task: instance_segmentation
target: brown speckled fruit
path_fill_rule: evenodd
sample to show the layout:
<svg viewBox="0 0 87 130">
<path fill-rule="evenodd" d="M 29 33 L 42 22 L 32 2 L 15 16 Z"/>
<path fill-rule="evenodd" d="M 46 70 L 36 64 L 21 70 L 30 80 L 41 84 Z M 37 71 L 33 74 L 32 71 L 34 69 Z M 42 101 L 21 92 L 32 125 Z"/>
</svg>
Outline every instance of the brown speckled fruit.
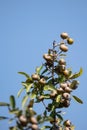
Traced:
<svg viewBox="0 0 87 130">
<path fill-rule="evenodd" d="M 31 130 L 38 130 L 38 125 L 36 124 L 32 124 L 31 128 L 33 129 Z"/>
<path fill-rule="evenodd" d="M 51 58 L 53 57 L 48 54 L 44 54 L 43 57 L 46 61 L 52 61 L 53 59 Z"/>
<path fill-rule="evenodd" d="M 46 80 L 43 78 L 42 77 L 39 81 L 40 84 L 45 85 L 46 84 Z"/>
<path fill-rule="evenodd" d="M 32 76 L 31 76 L 33 80 L 39 80 L 40 78 L 38 74 L 32 74 Z"/>
<path fill-rule="evenodd" d="M 70 120 L 66 120 L 64 123 L 64 124 L 66 127 L 70 127 L 71 125 L 71 121 Z"/>
<path fill-rule="evenodd" d="M 62 57 L 59 61 L 59 64 L 62 65 L 66 65 L 66 63 L 64 59 Z"/>
<path fill-rule="evenodd" d="M 65 92 L 66 93 L 62 93 L 64 94 L 62 95 L 64 99 L 70 99 L 71 95 L 70 97 L 70 94 Z"/>
<path fill-rule="evenodd" d="M 33 124 L 37 124 L 37 121 L 35 117 L 31 117 L 30 120 L 31 123 Z"/>
<path fill-rule="evenodd" d="M 67 87 L 67 83 L 60 83 L 60 87 L 63 89 L 65 89 Z"/>
<path fill-rule="evenodd" d="M 69 51 L 68 50 L 68 48 L 63 42 L 60 46 L 60 50 L 61 50 L 65 52 Z"/>
<path fill-rule="evenodd" d="M 64 32 L 60 34 L 60 37 L 63 39 L 67 39 L 68 38 L 68 34 L 65 32 Z"/>
<path fill-rule="evenodd" d="M 57 95 L 57 91 L 53 91 L 50 93 L 50 97 L 53 98 Z"/>
<path fill-rule="evenodd" d="M 68 87 L 66 87 L 65 90 L 65 92 L 69 93 L 72 92 L 72 89 Z"/>
<path fill-rule="evenodd" d="M 69 76 L 69 72 L 66 68 L 63 72 L 63 73 L 65 76 Z"/>
<path fill-rule="evenodd" d="M 19 118 L 19 120 L 22 126 L 27 126 L 28 120 L 27 122 L 27 118 L 23 115 L 22 114 Z"/>
<path fill-rule="evenodd" d="M 64 130 L 71 130 L 71 128 L 67 127 L 65 127 Z"/>
<path fill-rule="evenodd" d="M 71 45 L 75 42 L 74 41 L 72 38 L 68 38 L 67 41 L 68 44 Z"/>
<path fill-rule="evenodd" d="M 64 99 L 62 103 L 65 108 L 69 107 L 70 106 L 70 102 L 71 101 Z"/>
</svg>

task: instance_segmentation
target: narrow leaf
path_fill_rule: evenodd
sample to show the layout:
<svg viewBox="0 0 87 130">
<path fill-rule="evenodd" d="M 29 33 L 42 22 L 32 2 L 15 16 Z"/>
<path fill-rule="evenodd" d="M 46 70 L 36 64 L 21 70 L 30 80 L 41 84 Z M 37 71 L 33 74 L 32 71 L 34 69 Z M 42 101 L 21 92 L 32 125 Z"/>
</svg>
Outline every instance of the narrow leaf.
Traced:
<svg viewBox="0 0 87 130">
<path fill-rule="evenodd" d="M 26 89 L 26 92 L 29 92 L 33 84 L 34 83 L 32 83 L 28 85 Z"/>
<path fill-rule="evenodd" d="M 23 88 L 22 88 L 18 91 L 17 96 L 18 97 L 19 97 L 23 91 L 25 89 Z"/>
<path fill-rule="evenodd" d="M 8 119 L 8 117 L 0 116 L 0 120 Z"/>
<path fill-rule="evenodd" d="M 17 72 L 22 75 L 23 75 L 27 78 L 31 78 L 30 77 L 27 73 L 23 72 Z"/>
<path fill-rule="evenodd" d="M 11 105 L 12 109 L 15 109 L 16 103 L 15 102 L 15 98 L 12 94 L 10 97 L 10 107 Z"/>
<path fill-rule="evenodd" d="M 42 71 L 43 65 L 41 65 L 41 66 L 36 68 L 36 73 L 39 74 L 40 74 L 41 69 Z"/>
<path fill-rule="evenodd" d="M 9 113 L 12 114 L 17 114 L 21 111 L 18 109 L 14 109 L 16 110 L 10 110 Z"/>
<path fill-rule="evenodd" d="M 59 103 L 61 99 L 61 95 L 58 95 L 56 98 L 56 102 Z"/>
<path fill-rule="evenodd" d="M 27 96 L 29 95 L 27 95 L 23 97 L 22 102 L 22 107 L 24 107 L 29 97 Z"/>
<path fill-rule="evenodd" d="M 72 95 L 72 96 L 74 99 L 76 101 L 81 104 L 83 104 L 83 101 L 79 98 L 76 96 Z"/>
<path fill-rule="evenodd" d="M 81 69 L 80 67 L 80 71 L 77 73 L 70 75 L 70 77 L 68 78 L 73 79 L 77 78 L 82 75 L 83 71 L 82 67 Z"/>
<path fill-rule="evenodd" d="M 50 90 L 50 91 L 55 90 L 55 87 L 52 85 L 45 85 L 44 88 L 45 91 Z"/>
<path fill-rule="evenodd" d="M 9 104 L 4 102 L 0 102 L 0 106 L 8 106 L 6 107 L 11 106 Z"/>
<path fill-rule="evenodd" d="M 36 97 L 36 93 L 34 92 L 32 92 L 30 96 L 31 99 L 34 99 Z"/>
</svg>

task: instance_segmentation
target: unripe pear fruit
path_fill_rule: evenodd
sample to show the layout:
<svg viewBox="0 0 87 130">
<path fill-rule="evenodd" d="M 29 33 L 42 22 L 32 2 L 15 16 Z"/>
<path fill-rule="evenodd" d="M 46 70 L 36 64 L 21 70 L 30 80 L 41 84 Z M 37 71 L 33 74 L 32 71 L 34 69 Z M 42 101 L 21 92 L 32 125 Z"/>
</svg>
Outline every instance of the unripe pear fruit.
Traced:
<svg viewBox="0 0 87 130">
<path fill-rule="evenodd" d="M 63 43 L 60 45 L 60 49 L 65 52 L 69 51 L 68 50 L 68 47 Z"/>
<path fill-rule="evenodd" d="M 63 95 L 62 95 L 64 99 L 70 99 L 70 97 L 71 97 L 69 93 L 63 93 Z"/>
<path fill-rule="evenodd" d="M 61 33 L 60 37 L 63 39 L 67 39 L 68 38 L 68 34 L 66 32 L 62 32 L 64 33 Z"/>
<path fill-rule="evenodd" d="M 19 118 L 19 120 L 22 126 L 27 126 L 28 120 L 27 122 L 27 118 L 23 115 L 22 114 Z"/>
<path fill-rule="evenodd" d="M 57 90 L 53 91 L 50 93 L 50 97 L 53 98 L 57 95 L 57 91 L 55 91 Z"/>
<path fill-rule="evenodd" d="M 63 72 L 63 73 L 65 76 L 69 76 L 69 72 L 66 68 Z"/>
<path fill-rule="evenodd" d="M 64 65 L 59 65 L 59 71 L 62 72 L 66 69 L 66 66 Z"/>
<path fill-rule="evenodd" d="M 32 74 L 32 76 L 31 76 L 33 80 L 39 80 L 40 78 L 40 76 L 39 75 L 35 73 L 36 74 Z"/>
<path fill-rule="evenodd" d="M 67 87 L 67 83 L 60 83 L 60 87 L 63 89 L 65 89 Z"/>
<path fill-rule="evenodd" d="M 65 90 L 65 92 L 69 93 L 72 92 L 72 89 L 68 87 L 66 87 Z"/>
<path fill-rule="evenodd" d="M 67 43 L 70 45 L 74 43 L 74 40 L 71 38 L 67 38 Z"/>
<path fill-rule="evenodd" d="M 66 107 L 66 108 L 70 106 L 70 101 L 65 99 L 62 101 L 64 107 Z"/>
<path fill-rule="evenodd" d="M 59 64 L 62 65 L 66 65 L 66 63 L 64 59 L 62 57 L 59 61 Z"/>
<path fill-rule="evenodd" d="M 38 125 L 36 124 L 32 124 L 31 128 L 33 129 L 31 130 L 38 130 Z"/>
<path fill-rule="evenodd" d="M 37 121 L 35 117 L 31 117 L 30 120 L 31 123 L 33 124 L 37 124 Z"/>
<path fill-rule="evenodd" d="M 64 123 L 65 126 L 70 127 L 71 125 L 71 121 L 70 120 L 66 120 Z"/>
<path fill-rule="evenodd" d="M 67 127 L 65 127 L 64 130 L 71 130 L 71 128 Z"/>
<path fill-rule="evenodd" d="M 64 90 L 61 88 L 57 88 L 58 95 L 59 94 L 64 93 Z"/>
<path fill-rule="evenodd" d="M 40 84 L 45 85 L 46 84 L 46 80 L 43 78 L 42 77 L 39 81 Z"/>
<path fill-rule="evenodd" d="M 48 54 L 44 54 L 43 57 L 46 61 L 52 61 L 53 60 L 51 56 Z"/>
</svg>

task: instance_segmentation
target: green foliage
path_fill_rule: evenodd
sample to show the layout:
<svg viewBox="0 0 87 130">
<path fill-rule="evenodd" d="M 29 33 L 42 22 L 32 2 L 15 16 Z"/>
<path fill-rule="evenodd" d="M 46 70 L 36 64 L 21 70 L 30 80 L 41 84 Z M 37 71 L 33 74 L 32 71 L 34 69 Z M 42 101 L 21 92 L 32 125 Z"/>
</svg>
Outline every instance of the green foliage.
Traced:
<svg viewBox="0 0 87 130">
<path fill-rule="evenodd" d="M 79 98 L 78 97 L 73 95 L 72 97 L 73 97 L 75 101 L 81 104 L 83 104 L 83 101 Z"/>
<path fill-rule="evenodd" d="M 16 105 L 15 98 L 12 94 L 10 97 L 10 106 L 13 108 L 11 109 L 15 109 Z"/>
</svg>

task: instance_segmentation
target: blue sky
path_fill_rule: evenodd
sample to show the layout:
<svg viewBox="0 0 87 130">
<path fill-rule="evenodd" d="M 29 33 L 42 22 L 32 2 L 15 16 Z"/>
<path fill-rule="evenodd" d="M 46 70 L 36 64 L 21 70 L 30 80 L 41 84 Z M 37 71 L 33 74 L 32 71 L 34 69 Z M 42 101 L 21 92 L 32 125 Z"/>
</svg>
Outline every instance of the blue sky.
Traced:
<svg viewBox="0 0 87 130">
<path fill-rule="evenodd" d="M 61 32 L 67 32 L 70 36 L 74 38 L 75 43 L 70 48 L 68 52 L 68 56 L 67 59 L 68 65 L 72 67 L 74 72 L 79 71 L 80 66 L 81 67 L 85 70 L 84 71 L 83 75 L 79 78 L 80 83 L 79 87 L 74 93 L 84 101 L 84 102 L 83 106 L 73 101 L 72 102 L 70 108 L 64 111 L 67 111 L 66 117 L 72 120 L 72 121 L 76 126 L 76 130 L 79 130 L 86 129 L 86 119 L 85 115 L 87 111 L 87 96 L 86 98 L 87 92 L 86 94 L 87 89 L 86 85 L 87 69 L 87 61 L 86 57 L 87 53 L 87 18 L 87 1 L 85 0 L 75 0 L 77 1 L 71 0 L 26 0 L 0 0 L 0 101 L 8 102 L 9 100 L 9 95 L 13 94 L 15 95 L 21 87 L 21 83 L 24 79 L 25 78 L 17 74 L 18 71 L 22 71 L 26 72 L 30 74 L 34 73 L 35 69 L 35 67 L 41 65 L 43 61 L 42 56 L 43 54 L 47 52 L 48 48 L 50 48 L 52 44 L 53 40 L 60 41 L 60 37 L 59 36 Z M 7 130 L 8 128 L 8 124 L 4 125 L 6 122 L 6 120 L 4 124 L 4 122 L 0 122 L 0 129 L 3 130 Z M 0 108 L 0 115 L 7 114 L 6 109 L 4 109 Z"/>
</svg>

